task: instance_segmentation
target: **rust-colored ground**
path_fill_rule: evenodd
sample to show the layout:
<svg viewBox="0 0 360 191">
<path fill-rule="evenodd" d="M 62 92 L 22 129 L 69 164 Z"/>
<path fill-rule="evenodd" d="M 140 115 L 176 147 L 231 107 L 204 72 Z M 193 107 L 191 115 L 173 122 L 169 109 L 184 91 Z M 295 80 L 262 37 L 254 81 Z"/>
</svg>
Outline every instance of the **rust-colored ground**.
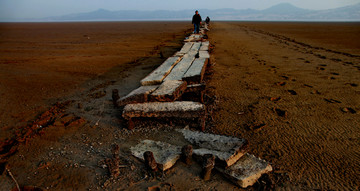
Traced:
<svg viewBox="0 0 360 191">
<path fill-rule="evenodd" d="M 307 190 L 359 190 L 360 153 L 360 45 L 357 40 L 360 36 L 360 23 L 228 23 L 220 22 L 214 24 L 210 34 L 212 43 L 216 46 L 214 54 L 216 61 L 213 77 L 208 85 L 215 90 L 220 103 L 220 109 L 216 114 L 214 131 L 246 138 L 250 143 L 250 152 L 271 162 L 276 167 L 275 173 L 283 175 L 289 180 L 283 183 L 285 187 Z"/>
<path fill-rule="evenodd" d="M 139 122 L 133 131 L 128 131 L 121 117 L 121 109 L 112 107 L 111 89 L 118 89 L 121 97 L 139 86 L 139 81 L 175 52 L 181 48 L 184 37 L 192 28 L 191 24 L 183 22 L 107 22 L 101 23 L 32 23 L 0 24 L 0 96 L 0 118 L 1 136 L 0 165 L 0 190 L 8 190 L 16 186 L 6 171 L 5 167 L 12 173 L 21 186 L 34 186 L 42 189 L 59 190 L 104 190 L 145 190 L 149 187 L 182 190 L 241 190 L 215 172 L 210 182 L 205 182 L 199 177 L 201 169 L 195 162 L 189 167 L 180 162 L 166 173 L 156 178 L 148 177 L 142 163 L 130 155 L 129 147 L 146 138 L 176 144 L 188 144 L 166 123 Z M 360 49 L 358 41 L 360 28 L 358 23 L 263 23 L 241 22 L 217 22 L 212 24 L 209 34 L 211 43 L 215 46 L 207 76 L 207 91 L 204 102 L 215 102 L 213 116 L 209 117 L 207 131 L 246 138 L 250 143 L 250 152 L 270 162 L 276 170 L 247 190 L 287 188 L 291 190 L 357 190 L 360 183 L 358 179 L 360 168 L 360 116 Z M 114 143 L 120 145 L 120 177 L 111 178 L 105 160 L 111 157 L 111 147 Z"/>
<path fill-rule="evenodd" d="M 0 23 L 0 50 L 1 54 L 0 63 L 0 127 L 7 127 L 20 126 L 25 124 L 41 111 L 45 111 L 53 103 L 67 96 L 95 85 L 90 83 L 89 80 L 98 77 L 111 70 L 121 71 L 129 69 L 139 59 L 159 54 L 163 46 L 175 46 L 173 40 L 184 36 L 183 30 L 188 29 L 188 23 L 182 22 L 105 22 L 101 23 Z"/>
</svg>

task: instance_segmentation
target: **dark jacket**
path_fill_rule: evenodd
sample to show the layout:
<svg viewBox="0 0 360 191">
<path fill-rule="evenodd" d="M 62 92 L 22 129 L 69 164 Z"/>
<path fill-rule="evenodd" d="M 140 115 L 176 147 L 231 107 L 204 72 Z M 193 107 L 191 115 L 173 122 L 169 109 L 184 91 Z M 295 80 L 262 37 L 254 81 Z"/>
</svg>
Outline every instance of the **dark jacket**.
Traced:
<svg viewBox="0 0 360 191">
<path fill-rule="evenodd" d="M 195 14 L 192 19 L 192 24 L 200 24 L 200 23 L 202 20 L 200 14 Z"/>
</svg>

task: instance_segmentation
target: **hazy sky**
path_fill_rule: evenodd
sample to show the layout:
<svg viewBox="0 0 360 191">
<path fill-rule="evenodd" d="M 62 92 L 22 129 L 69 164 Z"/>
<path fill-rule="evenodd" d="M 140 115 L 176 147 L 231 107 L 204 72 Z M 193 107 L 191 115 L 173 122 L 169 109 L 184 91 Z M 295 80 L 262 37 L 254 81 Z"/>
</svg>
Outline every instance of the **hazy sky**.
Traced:
<svg viewBox="0 0 360 191">
<path fill-rule="evenodd" d="M 360 0 L 0 0 L 0 18 L 40 18 L 50 16 L 57 16 L 74 13 L 94 11 L 100 8 L 111 10 L 172 10 L 195 9 L 212 9 L 225 8 L 246 9 L 250 8 L 255 9 L 264 9 L 280 3 L 286 2 L 302 8 L 317 10 L 335 8 L 360 3 Z"/>
</svg>

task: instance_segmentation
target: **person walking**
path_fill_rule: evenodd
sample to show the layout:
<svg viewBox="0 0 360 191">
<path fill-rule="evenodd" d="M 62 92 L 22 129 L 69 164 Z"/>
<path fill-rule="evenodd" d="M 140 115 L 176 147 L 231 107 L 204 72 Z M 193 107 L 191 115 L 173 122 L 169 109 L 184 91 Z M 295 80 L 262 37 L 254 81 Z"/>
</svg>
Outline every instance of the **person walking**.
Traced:
<svg viewBox="0 0 360 191">
<path fill-rule="evenodd" d="M 194 32 L 195 34 L 199 34 L 200 26 L 202 20 L 200 14 L 198 13 L 198 9 L 197 11 L 196 9 L 195 14 L 192 19 L 192 23 L 194 26 Z"/>
</svg>

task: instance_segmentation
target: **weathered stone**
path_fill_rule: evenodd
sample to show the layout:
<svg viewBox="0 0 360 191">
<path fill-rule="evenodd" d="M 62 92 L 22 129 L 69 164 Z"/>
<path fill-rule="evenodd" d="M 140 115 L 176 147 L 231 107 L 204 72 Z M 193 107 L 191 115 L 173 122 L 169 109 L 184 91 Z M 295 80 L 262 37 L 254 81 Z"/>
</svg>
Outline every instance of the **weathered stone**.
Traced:
<svg viewBox="0 0 360 191">
<path fill-rule="evenodd" d="M 164 80 L 164 81 L 173 80 L 182 80 L 182 78 L 185 73 L 191 65 L 195 58 L 195 57 L 188 56 L 184 56 L 182 60 L 173 68 L 171 72 Z"/>
<path fill-rule="evenodd" d="M 205 41 L 204 43 L 203 41 L 199 50 L 202 51 L 208 51 L 209 47 L 209 41 Z"/>
<path fill-rule="evenodd" d="M 245 154 L 248 146 L 248 142 L 244 139 L 219 135 L 212 134 L 193 131 L 185 129 L 180 129 L 179 132 L 181 132 L 188 141 L 195 146 L 199 148 L 192 151 L 196 155 L 204 156 L 206 154 L 213 154 L 217 159 L 217 165 L 224 166 L 230 166 L 236 162 L 240 158 Z"/>
<path fill-rule="evenodd" d="M 148 95 L 150 94 L 158 88 L 160 86 L 140 86 L 140 87 L 136 89 L 131 92 L 126 96 L 121 98 L 117 101 L 117 105 L 120 106 L 121 106 L 132 103 L 142 103 L 147 101 L 148 99 Z"/>
<path fill-rule="evenodd" d="M 208 64 L 208 59 L 204 58 L 197 58 L 197 60 L 196 58 L 190 67 L 189 67 L 188 71 L 184 74 L 183 79 L 184 80 L 189 84 L 197 84 L 202 82 L 205 73 L 207 62 Z"/>
<path fill-rule="evenodd" d="M 169 81 L 164 81 L 156 90 L 149 95 L 149 100 L 154 101 L 170 101 L 168 102 L 174 101 L 180 97 L 185 91 L 187 87 L 187 83 L 185 81 L 171 80 L 167 80 Z"/>
<path fill-rule="evenodd" d="M 201 44 L 201 42 L 195 42 L 191 48 L 190 51 L 199 51 Z"/>
<path fill-rule="evenodd" d="M 225 169 L 216 167 L 216 169 L 222 173 L 236 184 L 244 188 L 251 186 L 261 177 L 261 175 L 272 171 L 272 169 L 271 165 L 267 162 L 252 155 L 247 153 L 241 158 L 233 165 L 228 168 Z"/>
<path fill-rule="evenodd" d="M 205 110 L 205 106 L 201 103 L 189 101 L 176 101 L 174 102 L 151 102 L 147 103 L 129 104 L 124 107 L 123 112 L 123 118 L 128 119 L 134 117 L 182 117 L 187 118 L 198 117 L 204 114 Z"/>
<path fill-rule="evenodd" d="M 191 42 L 186 42 L 188 43 L 185 43 L 181 50 L 180 49 L 179 53 L 183 53 L 184 54 L 188 52 L 189 52 L 189 51 L 193 45 L 195 43 Z"/>
<path fill-rule="evenodd" d="M 122 116 L 129 121 L 128 128 L 131 129 L 134 127 L 134 122 L 133 124 L 132 118 L 137 117 L 155 117 L 160 118 L 158 117 L 167 118 L 173 117 L 182 118 L 187 118 L 191 119 L 198 118 L 202 132 L 205 127 L 205 111 L 206 113 L 205 106 L 202 104 L 197 102 L 187 101 L 177 101 L 175 102 L 153 102 L 147 103 L 129 104 L 124 107 Z"/>
<path fill-rule="evenodd" d="M 210 53 L 209 55 L 208 51 L 199 51 L 199 58 L 210 58 Z"/>
<path fill-rule="evenodd" d="M 173 68 L 181 59 L 180 57 L 169 57 L 165 62 L 156 69 L 143 79 L 141 80 L 141 84 L 144 86 L 149 85 L 153 85 L 160 84 L 164 79 L 171 71 Z"/>
<path fill-rule="evenodd" d="M 157 166 L 160 170 L 164 171 L 172 167 L 180 157 L 181 151 L 181 147 L 158 141 L 146 140 L 142 140 L 139 144 L 135 146 L 130 148 L 131 151 L 134 156 L 144 161 L 144 154 L 147 150 L 152 152 L 156 162 L 158 164 Z"/>
</svg>

